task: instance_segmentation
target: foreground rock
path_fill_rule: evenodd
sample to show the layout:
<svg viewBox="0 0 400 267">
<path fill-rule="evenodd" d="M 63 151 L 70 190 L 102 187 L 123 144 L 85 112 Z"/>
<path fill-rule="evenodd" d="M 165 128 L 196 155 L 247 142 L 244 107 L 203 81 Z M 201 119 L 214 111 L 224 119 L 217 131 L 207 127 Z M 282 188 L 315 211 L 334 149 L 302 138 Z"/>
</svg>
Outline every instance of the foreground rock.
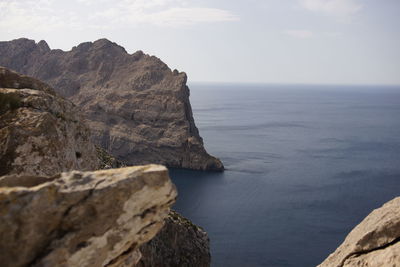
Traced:
<svg viewBox="0 0 400 267">
<path fill-rule="evenodd" d="M 160 163 L 172 167 L 178 167 L 202 170 L 224 170 L 221 161 L 209 155 L 204 149 L 203 142 L 195 125 L 189 100 L 189 90 L 186 84 L 186 74 L 171 70 L 158 58 L 144 54 L 140 51 L 130 55 L 120 46 L 105 39 L 81 44 L 67 52 L 50 49 L 44 40 L 38 43 L 27 39 L 20 39 L 7 42 L 0 42 L 0 64 L 25 74 L 35 77 L 52 85 L 60 95 L 68 98 L 81 108 L 89 120 L 89 125 L 94 135 L 94 141 L 119 159 L 130 164 Z"/>
<path fill-rule="evenodd" d="M 75 171 L 61 174 L 52 178 L 13 176 L 5 176 L 0 179 L 0 209 L 1 213 L 0 228 L 0 261 L 2 266 L 131 266 L 139 260 L 140 254 L 138 247 L 152 238 L 163 227 L 163 220 L 168 214 L 170 206 L 175 202 L 176 191 L 168 176 L 167 168 L 156 165 L 148 166 L 132 167 L 92 172 L 81 172 Z"/>
<path fill-rule="evenodd" d="M 370 214 L 357 226 L 350 233 L 346 238 L 342 245 L 322 263 L 319 267 L 353 267 L 357 266 L 374 267 L 381 267 L 385 266 L 396 267 L 400 266 L 400 196 L 382 206 L 381 208 L 375 210 Z"/>
<path fill-rule="evenodd" d="M 140 249 L 143 256 L 138 265 L 140 267 L 150 267 L 155 266 L 172 267 L 176 266 L 183 267 L 189 267 L 193 266 L 200 267 L 205 267 L 210 266 L 211 260 L 209 244 L 209 239 L 207 233 L 199 227 L 190 222 L 190 221 L 172 210 L 166 219 L 164 228 L 149 242 L 143 245 Z"/>
<path fill-rule="evenodd" d="M 4 68 L 0 67 L 0 175 L 11 174 L 42 175 L 52 175 L 73 169 L 80 170 L 94 170 L 99 168 L 100 164 L 95 147 L 90 141 L 90 133 L 83 120 L 78 109 L 70 102 L 56 95 L 49 86 L 35 79 L 15 73 Z"/>
</svg>

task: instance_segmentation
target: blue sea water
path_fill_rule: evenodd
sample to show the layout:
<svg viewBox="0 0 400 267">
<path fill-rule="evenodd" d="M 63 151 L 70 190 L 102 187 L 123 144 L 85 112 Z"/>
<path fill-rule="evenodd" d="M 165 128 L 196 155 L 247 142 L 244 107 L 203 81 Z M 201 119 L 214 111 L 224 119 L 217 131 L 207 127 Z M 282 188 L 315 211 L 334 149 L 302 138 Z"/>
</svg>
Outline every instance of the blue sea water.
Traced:
<svg viewBox="0 0 400 267">
<path fill-rule="evenodd" d="M 170 174 L 178 189 L 180 195 L 174 208 L 206 230 L 211 240 L 212 266 L 261 266 L 298 267 L 315 266 L 324 260 L 343 240 L 350 230 L 375 208 L 400 195 L 400 88 L 379 86 L 327 86 L 191 84 L 191 101 L 195 120 L 209 152 L 222 160 L 227 169 L 224 173 L 200 172 L 184 170 L 171 170 Z"/>
</svg>

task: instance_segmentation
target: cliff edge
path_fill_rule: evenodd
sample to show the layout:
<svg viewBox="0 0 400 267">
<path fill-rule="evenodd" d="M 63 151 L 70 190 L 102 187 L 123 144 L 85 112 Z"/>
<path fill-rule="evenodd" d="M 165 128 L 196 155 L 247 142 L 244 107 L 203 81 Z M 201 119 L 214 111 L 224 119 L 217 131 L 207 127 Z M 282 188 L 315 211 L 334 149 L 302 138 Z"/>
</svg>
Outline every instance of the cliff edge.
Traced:
<svg viewBox="0 0 400 267">
<path fill-rule="evenodd" d="M 7 42 L 0 42 L 0 65 L 10 68 L 24 74 L 32 76 L 48 83 L 60 94 L 79 106 L 88 119 L 88 124 L 93 134 L 94 141 L 117 158 L 132 165 L 154 163 L 162 164 L 172 167 L 220 171 L 224 169 L 220 160 L 209 155 L 204 149 L 203 141 L 195 124 L 189 99 L 189 89 L 186 84 L 187 74 L 170 69 L 159 59 L 139 51 L 133 54 L 128 54 L 123 47 L 104 39 L 80 44 L 69 51 L 51 50 L 45 41 L 36 42 L 28 39 L 18 39 Z"/>
</svg>

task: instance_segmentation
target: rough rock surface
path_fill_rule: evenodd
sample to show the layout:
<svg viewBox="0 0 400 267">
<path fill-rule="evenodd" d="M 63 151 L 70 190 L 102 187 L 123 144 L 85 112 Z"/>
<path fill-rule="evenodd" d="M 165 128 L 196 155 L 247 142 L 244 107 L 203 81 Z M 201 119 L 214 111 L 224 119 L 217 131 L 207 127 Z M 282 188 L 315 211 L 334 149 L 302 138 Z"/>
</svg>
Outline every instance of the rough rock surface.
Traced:
<svg viewBox="0 0 400 267">
<path fill-rule="evenodd" d="M 189 100 L 189 90 L 186 84 L 186 74 L 171 70 L 158 58 L 144 54 L 140 51 L 129 55 L 123 47 L 104 39 L 93 42 L 82 43 L 70 51 L 51 50 L 45 41 L 36 42 L 26 39 L 18 39 L 7 42 L 0 42 L 0 65 L 7 67 L 47 82 L 55 88 L 59 94 L 68 98 L 82 109 L 89 120 L 89 125 L 94 135 L 94 141 L 122 161 L 132 164 L 160 163 L 168 166 L 204 170 L 224 170 L 221 161 L 209 155 L 203 147 L 203 142 L 195 125 Z"/>
<path fill-rule="evenodd" d="M 379 267 L 383 266 L 400 267 L 400 197 L 399 197 L 385 204 L 380 208 L 375 210 L 370 214 L 357 226 L 351 231 L 344 241 L 335 252 L 330 255 L 319 267 L 359 267 L 363 266 L 367 267 Z"/>
<path fill-rule="evenodd" d="M 167 168 L 157 165 L 141 166 L 91 172 L 75 171 L 58 175 L 51 178 L 18 176 L 4 176 L 0 178 L 0 252 L 0 262 L 3 267 L 34 266 L 133 266 L 140 258 L 139 246 L 153 237 L 163 227 L 163 222 L 176 198 L 176 189 L 169 179 Z"/>
<path fill-rule="evenodd" d="M 11 174 L 42 175 L 51 175 L 70 170 L 91 170 L 98 169 L 100 165 L 94 145 L 90 141 L 90 133 L 83 121 L 77 108 L 70 102 L 56 95 L 49 86 L 35 79 L 15 73 L 4 68 L 0 67 L 0 175 Z"/>
<path fill-rule="evenodd" d="M 61 175 L 65 178 L 49 177 L 62 171 L 76 169 L 104 169 L 125 167 L 124 163 L 117 160 L 102 149 L 91 144 L 89 132 L 76 107 L 71 103 L 57 96 L 49 86 L 35 79 L 21 75 L 0 67 L 0 88 L 0 99 L 0 175 L 9 174 L 0 178 L 0 266 L 25 266 L 29 265 L 48 266 L 92 266 L 92 260 L 77 263 L 78 259 L 57 263 L 63 257 L 73 257 L 69 254 L 79 250 L 65 247 L 78 243 L 69 239 L 63 239 L 66 232 L 79 230 L 79 234 L 98 232 L 95 222 L 90 221 L 92 216 L 101 220 L 101 216 L 109 216 L 113 211 L 115 201 L 119 201 L 119 194 L 111 193 L 94 204 L 87 200 L 92 193 L 98 190 L 102 192 L 111 189 L 93 186 L 92 178 L 105 176 L 110 183 L 114 174 L 120 176 L 121 170 L 104 173 L 98 172 L 91 174 L 72 173 Z M 174 212 L 167 217 L 165 226 L 154 242 L 144 246 L 145 253 L 141 264 L 157 261 L 159 266 L 164 266 L 161 256 L 165 256 L 168 264 L 189 262 L 194 266 L 209 266 L 209 243 L 206 233 Z M 132 247 L 126 251 L 115 252 L 122 255 L 112 260 L 108 266 L 131 266 L 140 259 L 140 252 L 137 248 L 142 241 L 138 242 L 135 235 L 128 243 L 132 243 Z M 142 205 L 156 200 L 153 195 L 147 193 L 138 203 L 138 209 L 145 209 Z M 83 211 L 73 220 L 69 215 L 79 204 Z M 92 250 L 82 250 L 77 257 L 91 257 Z M 151 179 L 152 172 L 143 168 L 143 179 Z M 103 211 L 103 215 L 98 215 L 100 205 L 111 207 L 109 211 Z M 77 245 L 80 249 L 87 246 L 87 241 L 82 241 Z M 33 238 L 27 243 L 28 247 L 22 246 L 27 238 Z M 126 231 L 119 226 L 116 226 L 115 231 Z M 54 255 L 49 258 L 40 259 L 46 255 Z M 95 266 L 101 266 L 100 262 L 94 261 Z M 101 178 L 98 183 L 105 185 Z M 14 242 L 19 242 L 20 249 Z M 150 250 L 156 245 L 157 250 Z M 112 238 L 106 241 L 114 242 Z"/>
<path fill-rule="evenodd" d="M 169 215 L 166 219 L 164 228 L 150 241 L 142 246 L 140 250 L 143 256 L 138 265 L 138 267 L 151 267 L 155 266 L 172 267 L 190 267 L 194 266 L 199 267 L 205 267 L 210 266 L 211 258 L 209 244 L 209 239 L 207 233 L 199 227 L 194 224 L 174 211 L 171 211 Z"/>
</svg>

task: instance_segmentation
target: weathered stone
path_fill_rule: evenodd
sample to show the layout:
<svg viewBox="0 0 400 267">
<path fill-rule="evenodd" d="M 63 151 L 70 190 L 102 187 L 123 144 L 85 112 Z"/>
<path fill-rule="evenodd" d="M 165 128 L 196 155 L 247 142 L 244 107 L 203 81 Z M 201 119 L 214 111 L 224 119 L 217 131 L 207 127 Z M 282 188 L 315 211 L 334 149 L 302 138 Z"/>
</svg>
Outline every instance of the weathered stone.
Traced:
<svg viewBox="0 0 400 267">
<path fill-rule="evenodd" d="M 388 266 L 393 267 L 400 266 L 400 197 L 399 197 L 385 204 L 380 208 L 375 210 L 370 214 L 358 225 L 351 231 L 344 241 L 335 252 L 330 255 L 319 267 L 340 267 L 344 266 L 349 267 L 362 266 L 375 267 Z"/>
<path fill-rule="evenodd" d="M 203 142 L 195 125 L 189 100 L 189 89 L 186 85 L 187 74 L 172 70 L 158 58 L 144 54 L 140 51 L 129 55 L 123 47 L 104 39 L 93 42 L 82 43 L 70 51 L 50 50 L 43 40 L 37 44 L 33 40 L 19 39 L 8 42 L 0 42 L 0 64 L 49 83 L 57 92 L 79 106 L 87 117 L 95 142 L 119 159 L 133 165 L 138 164 L 157 163 L 169 166 L 203 170 L 224 170 L 221 161 L 209 155 L 204 149 Z"/>
<path fill-rule="evenodd" d="M 133 266 L 140 258 L 139 246 L 153 237 L 163 225 L 163 221 L 176 197 L 176 190 L 169 178 L 167 168 L 157 165 L 144 166 L 89 172 L 75 171 L 58 175 L 51 178 L 40 177 L 8 176 L 0 177 L 0 262 L 3 267 L 34 266 Z"/>
<path fill-rule="evenodd" d="M 137 266 L 140 267 L 151 267 L 155 266 L 172 267 L 189 267 L 193 266 L 200 267 L 206 267 L 210 266 L 211 260 L 208 235 L 205 231 L 174 211 L 171 211 L 165 221 L 165 225 L 163 228 L 152 240 L 140 247 L 140 250 L 143 256 Z"/>
<path fill-rule="evenodd" d="M 0 111 L 0 175 L 10 174 L 43 175 L 47 176 L 70 170 L 92 170 L 100 168 L 100 164 L 95 147 L 90 141 L 90 133 L 78 109 L 69 101 L 57 96 L 49 86 L 35 79 L 21 75 L 0 67 L 0 100 L 1 104 Z"/>
</svg>

